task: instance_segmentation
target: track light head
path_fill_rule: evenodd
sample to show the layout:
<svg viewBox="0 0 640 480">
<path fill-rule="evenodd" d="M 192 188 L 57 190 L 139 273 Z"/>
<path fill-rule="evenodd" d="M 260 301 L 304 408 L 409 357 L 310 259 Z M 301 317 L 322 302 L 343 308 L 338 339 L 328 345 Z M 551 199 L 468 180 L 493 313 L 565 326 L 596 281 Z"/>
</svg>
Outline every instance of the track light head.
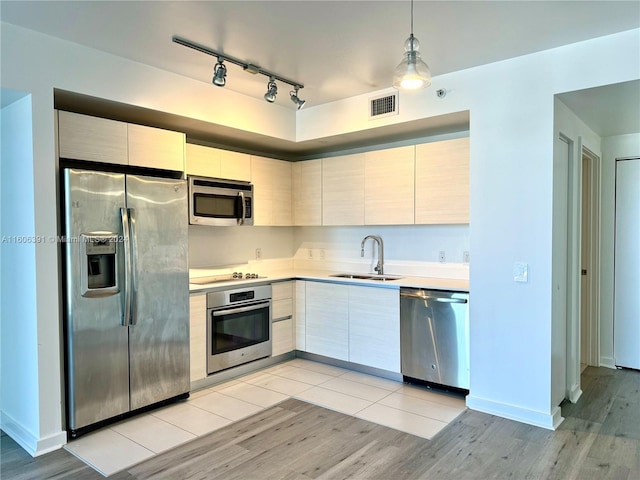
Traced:
<svg viewBox="0 0 640 480">
<path fill-rule="evenodd" d="M 299 110 L 305 105 L 306 101 L 299 98 L 298 96 L 299 86 L 294 86 L 294 90 L 290 91 L 290 97 L 292 102 L 296 105 L 298 110 Z"/>
<path fill-rule="evenodd" d="M 226 84 L 226 67 L 223 63 L 223 59 L 218 56 L 218 61 L 214 69 L 214 75 L 212 81 L 213 84 L 220 87 L 224 87 Z"/>
<path fill-rule="evenodd" d="M 264 96 L 265 100 L 270 103 L 274 103 L 276 99 L 277 91 L 277 86 L 273 77 L 271 77 L 268 83 L 268 89 Z"/>
</svg>

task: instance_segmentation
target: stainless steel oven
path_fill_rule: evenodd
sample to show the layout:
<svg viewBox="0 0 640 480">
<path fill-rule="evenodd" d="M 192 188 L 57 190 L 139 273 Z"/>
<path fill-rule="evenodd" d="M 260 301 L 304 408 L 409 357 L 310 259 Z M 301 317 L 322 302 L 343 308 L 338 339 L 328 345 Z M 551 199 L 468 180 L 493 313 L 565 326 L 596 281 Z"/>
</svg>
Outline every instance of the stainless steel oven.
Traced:
<svg viewBox="0 0 640 480">
<path fill-rule="evenodd" d="M 272 351 L 271 322 L 271 285 L 261 285 L 250 287 L 207 293 L 207 370 L 209 374 L 271 355 Z"/>
</svg>

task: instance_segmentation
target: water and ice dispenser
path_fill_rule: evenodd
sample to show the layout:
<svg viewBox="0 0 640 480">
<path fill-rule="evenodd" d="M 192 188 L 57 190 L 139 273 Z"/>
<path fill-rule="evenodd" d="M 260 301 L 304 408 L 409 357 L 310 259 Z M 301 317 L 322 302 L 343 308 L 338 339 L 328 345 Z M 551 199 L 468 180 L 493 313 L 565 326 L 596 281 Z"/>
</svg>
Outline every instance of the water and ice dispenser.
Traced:
<svg viewBox="0 0 640 480">
<path fill-rule="evenodd" d="M 117 258 L 118 248 L 118 234 L 110 232 L 92 232 L 85 234 L 81 234 L 80 244 L 81 242 L 80 255 L 82 296 L 89 297 L 101 297 L 113 295 L 119 292 L 118 277 L 118 263 Z"/>
</svg>

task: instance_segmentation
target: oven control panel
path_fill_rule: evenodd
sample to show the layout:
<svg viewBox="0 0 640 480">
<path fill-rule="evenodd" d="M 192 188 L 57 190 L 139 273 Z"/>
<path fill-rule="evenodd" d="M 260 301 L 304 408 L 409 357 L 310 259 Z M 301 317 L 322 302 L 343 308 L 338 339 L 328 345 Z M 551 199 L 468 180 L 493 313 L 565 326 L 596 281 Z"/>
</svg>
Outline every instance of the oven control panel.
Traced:
<svg viewBox="0 0 640 480">
<path fill-rule="evenodd" d="M 271 299 L 271 285 L 259 285 L 255 286 L 211 292 L 207 294 L 207 309 L 225 307 L 232 305 L 237 305 L 242 303 L 262 301 Z"/>
</svg>

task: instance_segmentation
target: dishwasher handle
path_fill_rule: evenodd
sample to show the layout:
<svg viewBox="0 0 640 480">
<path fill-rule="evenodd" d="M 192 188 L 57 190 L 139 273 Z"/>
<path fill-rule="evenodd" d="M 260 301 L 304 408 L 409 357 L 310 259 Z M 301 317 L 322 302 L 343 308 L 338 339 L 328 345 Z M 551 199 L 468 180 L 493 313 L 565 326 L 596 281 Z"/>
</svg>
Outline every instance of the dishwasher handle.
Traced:
<svg viewBox="0 0 640 480">
<path fill-rule="evenodd" d="M 403 297 L 418 299 L 423 300 L 427 300 L 427 299 L 442 303 L 459 304 L 464 304 L 468 303 L 468 299 L 457 298 L 443 297 L 431 295 L 422 295 L 413 293 L 401 292 L 400 296 Z"/>
</svg>

